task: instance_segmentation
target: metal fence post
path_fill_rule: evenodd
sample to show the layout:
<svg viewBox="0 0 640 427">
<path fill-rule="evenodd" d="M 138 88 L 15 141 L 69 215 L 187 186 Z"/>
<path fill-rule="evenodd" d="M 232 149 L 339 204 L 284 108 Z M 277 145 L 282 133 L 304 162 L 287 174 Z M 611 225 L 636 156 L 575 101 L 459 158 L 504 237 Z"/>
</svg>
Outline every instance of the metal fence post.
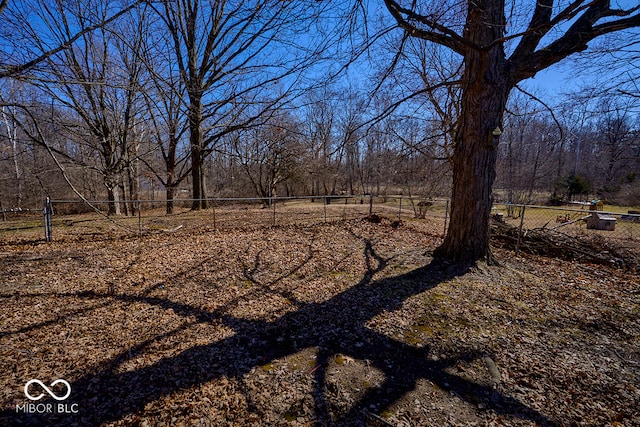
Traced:
<svg viewBox="0 0 640 427">
<path fill-rule="evenodd" d="M 445 210 L 445 214 L 444 227 L 443 236 L 446 236 L 447 228 L 448 214 L 449 204 L 449 200 L 446 200 Z"/>
<path fill-rule="evenodd" d="M 323 197 L 324 211 L 324 221 L 326 224 L 327 220 L 327 196 Z"/>
<path fill-rule="evenodd" d="M 51 202 L 49 197 L 46 198 L 44 213 L 44 220 L 45 234 L 45 238 L 47 242 L 52 242 L 52 236 L 51 213 L 52 211 L 51 206 Z"/>
<path fill-rule="evenodd" d="M 212 199 L 212 203 L 213 219 L 213 229 L 216 230 L 217 228 L 216 208 L 216 206 L 215 199 L 216 198 Z"/>
<path fill-rule="evenodd" d="M 139 199 L 136 203 L 137 209 L 138 223 L 138 227 L 139 237 L 142 237 L 142 229 L 141 210 L 141 202 Z"/>
<path fill-rule="evenodd" d="M 275 198 L 273 197 L 272 196 L 271 201 L 273 209 L 273 226 L 277 225 L 276 224 L 276 211 Z"/>
<path fill-rule="evenodd" d="M 519 248 L 521 240 L 523 225 L 526 207 L 526 205 L 522 205 L 521 208 L 521 214 L 519 227 L 515 251 L 517 253 L 519 252 Z"/>
</svg>

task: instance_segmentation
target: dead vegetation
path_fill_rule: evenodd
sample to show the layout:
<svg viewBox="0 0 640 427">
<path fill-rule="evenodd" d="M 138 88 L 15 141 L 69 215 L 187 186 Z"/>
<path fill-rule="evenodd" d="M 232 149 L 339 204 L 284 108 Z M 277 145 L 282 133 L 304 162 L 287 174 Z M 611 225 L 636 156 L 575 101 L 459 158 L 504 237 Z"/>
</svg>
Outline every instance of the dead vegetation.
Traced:
<svg viewBox="0 0 640 427">
<path fill-rule="evenodd" d="M 300 227 L 295 225 L 219 231 L 192 227 L 142 237 L 96 239 L 92 236 L 72 236 L 47 244 L 32 242 L 4 242 L 0 255 L 0 426 L 38 425 L 237 426 L 253 425 L 450 426 L 635 426 L 640 424 L 640 312 L 638 275 L 609 265 L 554 259 L 496 248 L 502 267 L 481 266 L 465 270 L 434 265 L 428 254 L 437 244 L 441 226 L 418 220 L 395 225 L 383 217 L 379 222 L 360 220 Z M 77 404 L 78 414 L 22 414 L 15 407 L 27 402 L 22 387 L 33 377 L 48 384 L 60 377 L 70 382 L 72 392 L 66 403 Z"/>
<path fill-rule="evenodd" d="M 573 261 L 585 262 L 611 266 L 634 272 L 640 271 L 640 251 L 636 243 L 630 247 L 623 247 L 619 241 L 614 241 L 595 235 L 588 237 L 568 235 L 557 229 L 539 228 L 527 229 L 520 232 L 518 228 L 499 221 L 492 221 L 492 239 L 504 247 L 521 250 L 533 254 Z"/>
</svg>

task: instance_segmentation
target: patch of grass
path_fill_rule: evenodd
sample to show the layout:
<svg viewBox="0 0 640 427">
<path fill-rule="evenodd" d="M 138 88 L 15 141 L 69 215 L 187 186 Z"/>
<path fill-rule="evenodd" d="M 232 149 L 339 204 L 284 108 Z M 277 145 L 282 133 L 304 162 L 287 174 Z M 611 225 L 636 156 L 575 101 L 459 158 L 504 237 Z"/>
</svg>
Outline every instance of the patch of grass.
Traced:
<svg viewBox="0 0 640 427">
<path fill-rule="evenodd" d="M 429 325 L 417 325 L 416 328 L 420 333 L 428 335 L 434 335 L 434 331 L 432 327 Z"/>
<path fill-rule="evenodd" d="M 326 273 L 326 274 L 329 278 L 336 279 L 345 278 L 349 278 L 350 274 L 344 271 L 340 270 L 331 270 Z"/>
<path fill-rule="evenodd" d="M 385 419 L 389 419 L 390 418 L 394 415 L 392 411 L 388 410 L 385 410 L 380 413 L 380 417 Z"/>
</svg>

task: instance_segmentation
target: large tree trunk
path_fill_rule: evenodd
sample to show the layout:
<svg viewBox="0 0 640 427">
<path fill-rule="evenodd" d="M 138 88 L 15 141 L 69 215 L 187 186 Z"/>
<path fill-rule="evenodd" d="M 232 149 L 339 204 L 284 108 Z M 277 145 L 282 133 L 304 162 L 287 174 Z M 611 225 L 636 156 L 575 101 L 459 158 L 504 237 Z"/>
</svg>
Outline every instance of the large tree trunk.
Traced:
<svg viewBox="0 0 640 427">
<path fill-rule="evenodd" d="M 169 215 L 173 214 L 174 210 L 174 188 L 173 184 L 169 183 L 166 187 L 166 214 Z"/>
<path fill-rule="evenodd" d="M 107 215 L 121 215 L 120 206 L 120 199 L 118 189 L 118 182 L 119 178 L 116 173 L 112 171 L 108 171 L 104 178 L 104 184 L 107 189 L 107 194 L 108 206 Z"/>
<path fill-rule="evenodd" d="M 192 210 L 206 209 L 208 207 L 206 191 L 205 170 L 205 162 L 202 153 L 201 147 L 193 146 L 191 147 L 192 175 L 192 191 L 193 195 Z"/>
<path fill-rule="evenodd" d="M 112 187 L 107 187 L 108 197 L 108 215 L 121 215 L 120 206 L 120 199 L 117 186 Z"/>
<path fill-rule="evenodd" d="M 207 209 L 206 195 L 204 163 L 201 123 L 202 123 L 202 102 L 200 98 L 193 97 L 190 102 L 189 120 L 191 155 L 192 196 L 193 200 L 192 206 L 192 210 Z"/>
<path fill-rule="evenodd" d="M 465 59 L 465 69 L 462 79 L 462 98 L 460 126 L 456 135 L 453 159 L 453 186 L 449 227 L 443 243 L 436 251 L 435 256 L 455 262 L 473 262 L 485 258 L 489 264 L 493 262 L 490 246 L 490 214 L 493 202 L 492 186 L 496 176 L 496 162 L 498 141 L 502 130 L 502 120 L 508 97 L 513 85 L 509 78 L 510 72 L 501 43 L 496 43 L 492 47 L 471 49 Z M 503 33 L 500 24 L 493 27 L 484 25 L 485 22 L 504 23 L 502 2 L 486 0 L 475 6 L 471 5 L 465 35 L 478 46 L 489 46 Z M 473 14 L 483 15 L 481 19 Z"/>
</svg>

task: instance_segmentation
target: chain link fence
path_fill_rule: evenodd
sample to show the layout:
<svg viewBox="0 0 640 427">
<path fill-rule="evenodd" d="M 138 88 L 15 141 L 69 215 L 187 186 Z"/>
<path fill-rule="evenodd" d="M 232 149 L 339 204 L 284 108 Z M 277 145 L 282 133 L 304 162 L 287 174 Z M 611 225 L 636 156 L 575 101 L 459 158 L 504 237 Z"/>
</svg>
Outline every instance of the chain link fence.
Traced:
<svg viewBox="0 0 640 427">
<path fill-rule="evenodd" d="M 119 213 L 108 215 L 109 210 L 116 207 L 113 202 L 105 201 L 51 200 L 44 204 L 44 209 L 31 209 L 29 215 L 15 216 L 0 222 L 0 238 L 8 239 L 12 236 L 18 238 L 53 240 L 66 236 L 106 236 L 141 235 L 156 232 L 173 232 L 181 229 L 220 230 L 235 228 L 255 228 L 284 225 L 304 225 L 368 218 L 373 221 L 427 221 L 434 224 L 434 228 L 444 235 L 448 216 L 448 200 L 431 200 L 402 196 L 339 195 L 333 196 L 278 197 L 266 198 L 206 198 L 206 209 L 192 210 L 193 199 L 176 199 L 173 204 L 173 213 L 166 214 L 166 201 L 142 200 L 119 202 L 117 206 Z"/>
<path fill-rule="evenodd" d="M 445 199 L 426 199 L 404 196 L 339 195 L 335 196 L 275 197 L 271 198 L 206 198 L 207 209 L 191 210 L 194 199 L 175 199 L 172 214 L 166 214 L 166 202 L 155 200 L 139 200 L 118 203 L 120 215 L 108 215 L 110 201 L 51 200 L 41 209 L 2 209 L 0 220 L 0 238 L 4 240 L 11 237 L 49 240 L 72 235 L 95 236 L 140 235 L 156 232 L 173 232 L 181 229 L 218 230 L 233 228 L 254 228 L 293 224 L 302 226 L 320 223 L 369 218 L 373 220 L 427 222 L 433 225 L 434 232 L 444 236 L 448 224 L 449 201 Z M 492 210 L 492 219 L 516 227 L 521 234 L 534 229 L 551 230 L 576 238 L 602 237 L 620 246 L 640 246 L 640 212 L 634 210 L 604 211 L 601 205 L 576 205 L 569 207 L 555 207 L 508 204 L 495 204 Z"/>
<path fill-rule="evenodd" d="M 43 210 L 41 209 L 32 208 L 32 209 L 18 207 L 20 208 L 0 208 L 0 234 L 27 232 L 36 229 L 42 229 L 43 225 Z"/>
<path fill-rule="evenodd" d="M 640 211 L 630 210 L 623 212 L 604 211 L 602 205 L 592 204 L 579 205 L 569 208 L 525 205 L 501 204 L 494 206 L 492 211 L 494 219 L 522 229 L 524 231 L 534 229 L 541 229 L 558 231 L 570 236 L 583 237 L 599 236 L 623 242 L 628 241 L 640 242 Z"/>
</svg>

